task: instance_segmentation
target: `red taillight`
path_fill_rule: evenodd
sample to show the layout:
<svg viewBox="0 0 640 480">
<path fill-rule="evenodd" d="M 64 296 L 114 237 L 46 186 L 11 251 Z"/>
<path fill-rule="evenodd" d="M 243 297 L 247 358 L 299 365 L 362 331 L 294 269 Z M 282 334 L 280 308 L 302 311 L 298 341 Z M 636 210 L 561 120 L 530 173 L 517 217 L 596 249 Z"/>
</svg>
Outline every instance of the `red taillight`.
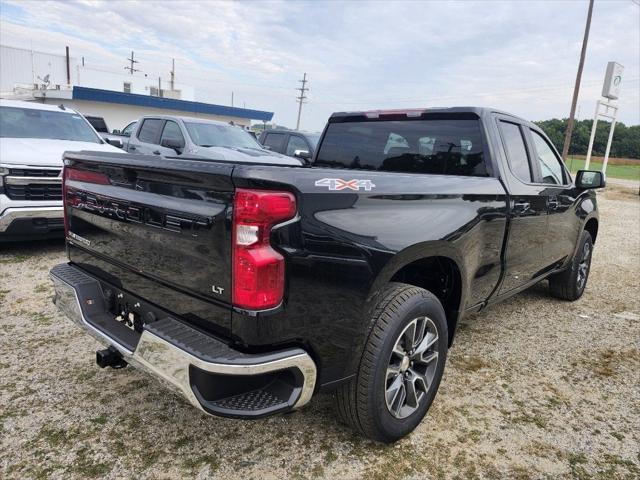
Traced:
<svg viewBox="0 0 640 480">
<path fill-rule="evenodd" d="M 271 229 L 274 225 L 294 217 L 296 213 L 295 197 L 290 192 L 237 189 L 235 193 L 233 216 L 233 278 L 232 301 L 235 306 L 253 310 L 262 310 L 275 307 L 281 303 L 284 294 L 285 268 L 284 257 L 271 247 L 269 240 Z"/>
<path fill-rule="evenodd" d="M 104 173 L 77 169 L 66 166 L 63 167 L 62 184 L 63 212 L 64 220 L 65 236 L 68 236 L 69 227 L 67 207 L 70 201 L 73 201 L 68 192 L 68 181 L 74 181 L 97 184 L 106 185 L 110 184 L 109 178 Z"/>
<path fill-rule="evenodd" d="M 74 169 L 75 168 L 64 167 L 64 178 L 67 180 L 77 181 L 81 182 L 97 184 L 108 185 L 110 184 L 108 177 L 104 173 L 91 171 Z"/>
</svg>

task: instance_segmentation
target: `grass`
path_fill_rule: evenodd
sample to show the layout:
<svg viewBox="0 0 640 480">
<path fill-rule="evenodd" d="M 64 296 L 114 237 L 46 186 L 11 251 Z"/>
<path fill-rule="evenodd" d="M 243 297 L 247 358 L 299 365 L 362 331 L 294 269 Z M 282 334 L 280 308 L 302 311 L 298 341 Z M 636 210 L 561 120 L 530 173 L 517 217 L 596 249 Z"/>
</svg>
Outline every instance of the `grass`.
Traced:
<svg viewBox="0 0 640 480">
<path fill-rule="evenodd" d="M 615 178 L 635 180 L 640 180 L 640 159 L 634 164 L 617 164 L 613 163 L 611 158 L 607 166 L 607 175 L 610 177 Z M 584 169 L 585 160 L 582 158 L 569 156 L 566 163 L 573 174 L 578 170 Z M 590 170 L 602 170 L 602 162 L 596 161 L 591 161 L 589 167 Z"/>
</svg>

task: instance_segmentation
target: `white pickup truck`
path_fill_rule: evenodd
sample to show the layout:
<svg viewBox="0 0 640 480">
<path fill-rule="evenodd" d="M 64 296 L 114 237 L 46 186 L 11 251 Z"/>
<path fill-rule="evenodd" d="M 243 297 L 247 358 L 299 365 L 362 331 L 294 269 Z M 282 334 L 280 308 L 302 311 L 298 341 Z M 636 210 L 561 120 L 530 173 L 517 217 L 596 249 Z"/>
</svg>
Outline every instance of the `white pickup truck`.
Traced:
<svg viewBox="0 0 640 480">
<path fill-rule="evenodd" d="M 0 100 L 0 242 L 64 236 L 61 183 L 62 155 L 65 151 L 90 150 L 94 151 L 123 152 L 117 148 L 104 142 L 83 116 L 73 110 L 62 107 L 22 101 Z"/>
</svg>

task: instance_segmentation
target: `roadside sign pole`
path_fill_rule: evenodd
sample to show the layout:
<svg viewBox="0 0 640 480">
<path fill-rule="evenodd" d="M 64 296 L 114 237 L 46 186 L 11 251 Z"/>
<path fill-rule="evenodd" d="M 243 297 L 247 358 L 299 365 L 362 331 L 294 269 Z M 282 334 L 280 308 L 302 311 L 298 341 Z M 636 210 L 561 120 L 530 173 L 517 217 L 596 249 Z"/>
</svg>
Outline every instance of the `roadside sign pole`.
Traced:
<svg viewBox="0 0 640 480">
<path fill-rule="evenodd" d="M 584 167 L 585 171 L 589 166 L 592 153 L 593 145 L 595 139 L 596 129 L 599 117 L 603 117 L 611 120 L 611 125 L 604 159 L 602 167 L 602 171 L 606 174 L 606 167 L 608 162 L 608 158 L 612 141 L 614 129 L 617 121 L 618 106 L 602 100 L 598 100 L 596 103 L 596 108 L 586 158 Z"/>
<path fill-rule="evenodd" d="M 586 157 L 584 169 L 589 169 L 590 160 L 597 127 L 598 117 L 604 117 L 610 119 L 611 123 L 604 157 L 602 167 L 602 172 L 606 175 L 606 171 L 614 132 L 617 121 L 618 110 L 618 106 L 612 103 L 613 100 L 617 100 L 619 96 L 624 66 L 612 61 L 607 64 L 602 91 L 602 96 L 605 100 L 598 100 L 596 104 L 596 108 Z"/>
<path fill-rule="evenodd" d="M 588 146 L 584 168 L 586 170 L 588 170 L 591 156 L 592 152 L 592 149 L 595 137 L 597 123 L 598 121 L 598 116 L 600 108 L 600 100 L 598 100 L 596 104 L 596 108 L 593 121 L 590 138 Z"/>
<path fill-rule="evenodd" d="M 606 177 L 606 172 L 612 140 L 617 119 L 617 107 L 615 110 L 614 116 L 612 120 L 609 135 L 602 167 L 602 171 Z"/>
</svg>

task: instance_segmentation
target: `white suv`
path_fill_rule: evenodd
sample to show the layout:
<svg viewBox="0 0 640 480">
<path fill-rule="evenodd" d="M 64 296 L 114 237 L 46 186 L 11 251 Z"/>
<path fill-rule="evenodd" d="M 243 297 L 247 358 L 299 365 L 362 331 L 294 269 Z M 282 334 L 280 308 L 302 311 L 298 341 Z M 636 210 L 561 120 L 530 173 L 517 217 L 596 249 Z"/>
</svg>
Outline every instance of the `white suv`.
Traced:
<svg viewBox="0 0 640 480">
<path fill-rule="evenodd" d="M 64 232 L 61 183 L 62 152 L 83 150 L 121 152 L 123 151 L 104 142 L 83 116 L 75 111 L 62 107 L 22 101 L 0 100 L 0 241 L 61 236 Z"/>
</svg>

